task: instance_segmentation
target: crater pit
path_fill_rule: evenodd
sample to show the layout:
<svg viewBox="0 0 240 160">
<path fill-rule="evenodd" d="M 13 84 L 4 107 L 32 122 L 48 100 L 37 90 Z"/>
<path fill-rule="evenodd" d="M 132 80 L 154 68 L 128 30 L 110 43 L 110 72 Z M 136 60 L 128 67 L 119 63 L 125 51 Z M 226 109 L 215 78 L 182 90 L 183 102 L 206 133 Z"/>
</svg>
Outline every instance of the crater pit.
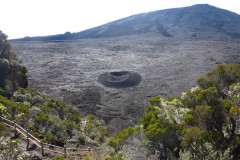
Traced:
<svg viewBox="0 0 240 160">
<path fill-rule="evenodd" d="M 123 88 L 135 86 L 139 84 L 141 80 L 141 76 L 138 73 L 129 71 L 121 71 L 117 72 L 106 72 L 98 76 L 98 82 L 107 87 L 118 88 Z"/>
</svg>

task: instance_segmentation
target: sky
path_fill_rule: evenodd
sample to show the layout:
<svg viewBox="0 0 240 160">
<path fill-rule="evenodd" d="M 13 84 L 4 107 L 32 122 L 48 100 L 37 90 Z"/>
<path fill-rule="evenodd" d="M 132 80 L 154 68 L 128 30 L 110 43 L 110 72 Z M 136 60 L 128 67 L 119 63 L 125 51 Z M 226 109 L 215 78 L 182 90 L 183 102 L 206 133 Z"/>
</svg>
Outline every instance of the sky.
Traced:
<svg viewBox="0 0 240 160">
<path fill-rule="evenodd" d="M 41 36 L 58 34 L 62 34 L 66 32 L 79 32 L 88 29 L 113 21 L 136 14 L 164 9 L 190 6 L 196 4 L 209 4 L 221 8 L 229 10 L 238 14 L 240 14 L 240 4 L 239 0 L 0 0 L 0 30 L 4 32 L 8 37 L 8 39 L 22 38 L 26 36 Z"/>
</svg>

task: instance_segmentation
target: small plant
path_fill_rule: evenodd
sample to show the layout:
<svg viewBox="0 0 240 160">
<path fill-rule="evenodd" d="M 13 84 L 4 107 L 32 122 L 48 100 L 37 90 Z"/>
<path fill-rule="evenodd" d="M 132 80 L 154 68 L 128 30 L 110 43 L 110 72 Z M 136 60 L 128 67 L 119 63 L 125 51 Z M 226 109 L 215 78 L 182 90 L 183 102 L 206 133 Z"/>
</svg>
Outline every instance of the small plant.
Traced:
<svg viewBox="0 0 240 160">
<path fill-rule="evenodd" d="M 0 159 L 2 160 L 19 159 L 24 159 L 29 155 L 28 153 L 23 151 L 20 147 L 19 145 L 19 141 L 16 140 L 6 139 L 6 137 L 0 137 Z"/>
<path fill-rule="evenodd" d="M 105 160 L 124 160 L 123 154 L 121 153 L 119 154 L 115 152 L 112 152 L 111 154 L 110 152 L 110 156 L 105 158 Z"/>
<path fill-rule="evenodd" d="M 87 134 L 91 139 L 99 141 L 103 142 L 102 141 L 105 139 L 103 138 L 109 135 L 104 125 L 105 125 L 105 122 L 100 120 L 95 116 L 91 115 L 90 114 L 87 118 L 87 123 L 84 129 L 85 134 Z"/>
<path fill-rule="evenodd" d="M 152 104 L 150 105 L 157 105 L 158 106 L 161 102 L 161 97 L 157 96 L 158 97 L 152 98 L 148 101 Z"/>
<path fill-rule="evenodd" d="M 86 139 L 83 137 L 79 137 L 78 139 L 80 144 L 84 145 L 86 143 Z"/>
<path fill-rule="evenodd" d="M 66 159 L 62 156 L 58 156 L 57 155 L 56 160 L 64 160 Z"/>
</svg>

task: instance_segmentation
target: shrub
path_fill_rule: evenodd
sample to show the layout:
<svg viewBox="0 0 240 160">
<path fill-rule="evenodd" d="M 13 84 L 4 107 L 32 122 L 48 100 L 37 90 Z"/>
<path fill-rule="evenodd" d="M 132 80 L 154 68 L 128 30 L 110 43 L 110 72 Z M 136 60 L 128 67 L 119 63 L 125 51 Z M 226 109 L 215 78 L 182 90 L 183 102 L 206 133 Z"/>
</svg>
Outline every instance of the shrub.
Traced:
<svg viewBox="0 0 240 160">
<path fill-rule="evenodd" d="M 58 156 L 57 155 L 56 160 L 64 160 L 66 159 L 62 156 Z"/>
</svg>

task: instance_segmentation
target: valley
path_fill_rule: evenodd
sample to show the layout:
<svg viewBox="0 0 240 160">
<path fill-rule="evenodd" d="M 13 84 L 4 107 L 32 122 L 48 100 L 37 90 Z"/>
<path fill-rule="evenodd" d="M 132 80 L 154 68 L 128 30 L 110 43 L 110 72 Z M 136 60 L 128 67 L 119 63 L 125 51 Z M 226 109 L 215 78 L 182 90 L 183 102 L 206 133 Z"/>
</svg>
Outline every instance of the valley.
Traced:
<svg viewBox="0 0 240 160">
<path fill-rule="evenodd" d="M 123 128 L 136 124 L 149 104 L 149 99 L 156 96 L 167 98 L 174 96 L 181 96 L 180 94 L 196 85 L 196 79 L 202 76 L 208 71 L 220 64 L 226 64 L 231 62 L 240 63 L 240 52 L 239 39 L 235 39 L 225 35 L 218 35 L 214 38 L 206 38 L 207 34 L 204 34 L 204 38 L 198 37 L 193 37 L 189 33 L 184 36 L 167 37 L 154 33 L 114 37 L 72 40 L 58 41 L 21 41 L 11 42 L 12 48 L 24 65 L 28 68 L 29 74 L 29 87 L 34 88 L 50 97 L 60 100 L 67 104 L 77 107 L 83 115 L 92 114 L 107 121 L 108 131 L 115 132 Z M 98 76 L 105 72 L 116 72 L 125 70 L 136 72 L 140 74 L 142 78 L 141 82 L 136 86 L 125 88 L 108 88 L 97 82 Z"/>
<path fill-rule="evenodd" d="M 66 32 L 62 34 L 14 39 L 7 40 L 7 35 L 0 31 L 0 155 L 0 159 L 17 159 L 8 157 L 18 156 L 22 158 L 47 159 L 51 158 L 58 159 L 84 159 L 186 159 L 240 159 L 239 149 L 240 145 L 240 128 L 239 124 L 240 118 L 240 65 L 240 18 L 238 14 L 206 4 L 200 4 L 187 7 L 168 9 L 134 15 L 76 33 Z M 56 148 L 63 150 L 61 155 L 55 155 L 44 152 L 47 151 L 56 152 Z M 17 131 L 22 133 L 18 136 Z M 80 152 L 84 150 L 88 153 Z"/>
</svg>

